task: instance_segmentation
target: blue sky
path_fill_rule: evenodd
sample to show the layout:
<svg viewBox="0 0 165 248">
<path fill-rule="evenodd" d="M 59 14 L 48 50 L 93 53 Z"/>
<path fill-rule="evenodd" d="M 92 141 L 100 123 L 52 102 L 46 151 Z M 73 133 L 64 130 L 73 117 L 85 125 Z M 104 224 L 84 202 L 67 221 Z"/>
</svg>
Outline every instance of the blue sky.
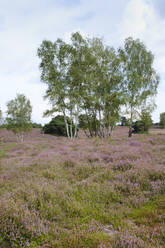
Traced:
<svg viewBox="0 0 165 248">
<path fill-rule="evenodd" d="M 161 80 L 159 87 L 158 94 L 156 98 L 157 108 L 153 115 L 154 121 L 159 121 L 159 114 L 165 111 L 165 40 L 165 4 L 164 0 L 119 0 L 117 1 L 109 0 L 36 0 L 0 0 L 0 84 L 1 88 L 0 95 L 0 108 L 5 112 L 7 102 L 15 97 L 17 93 L 23 93 L 29 98 L 33 106 L 33 113 L 32 117 L 33 121 L 45 123 L 50 119 L 42 118 L 43 113 L 48 107 L 48 103 L 43 100 L 43 96 L 46 88 L 44 84 L 40 82 L 39 61 L 37 57 L 37 49 L 40 45 L 43 39 L 48 39 L 54 42 L 58 37 L 68 41 L 71 33 L 78 30 L 84 35 L 87 35 L 103 37 L 106 44 L 115 47 L 122 46 L 126 37 L 131 36 L 134 38 L 139 38 L 145 43 L 146 47 L 152 51 L 155 56 L 154 66 L 160 76 Z"/>
</svg>

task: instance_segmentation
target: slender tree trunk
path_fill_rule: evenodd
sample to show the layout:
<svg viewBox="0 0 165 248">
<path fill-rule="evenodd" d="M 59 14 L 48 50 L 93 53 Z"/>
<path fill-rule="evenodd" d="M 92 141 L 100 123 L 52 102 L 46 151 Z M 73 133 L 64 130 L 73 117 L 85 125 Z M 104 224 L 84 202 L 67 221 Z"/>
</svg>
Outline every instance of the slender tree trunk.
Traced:
<svg viewBox="0 0 165 248">
<path fill-rule="evenodd" d="M 110 138 L 112 138 L 113 130 L 114 130 L 114 126 L 111 126 L 110 129 Z"/>
<path fill-rule="evenodd" d="M 70 138 L 69 129 L 68 123 L 66 118 L 65 111 L 63 111 L 64 119 L 66 130 L 67 133 L 67 137 Z"/>
<path fill-rule="evenodd" d="M 67 133 L 67 137 L 70 138 L 69 130 L 69 126 L 67 121 L 65 117 L 64 117 L 66 128 Z"/>
<path fill-rule="evenodd" d="M 21 144 L 24 140 L 24 134 L 25 133 L 21 132 L 16 134 L 17 142 L 21 142 Z"/>
<path fill-rule="evenodd" d="M 79 112 L 79 108 L 77 105 L 77 109 L 75 119 L 75 127 L 74 134 L 74 138 L 76 138 L 78 134 L 78 120 Z"/>
<path fill-rule="evenodd" d="M 73 120 L 72 109 L 71 111 L 71 118 L 70 131 L 70 137 L 72 140 L 73 136 Z"/>
<path fill-rule="evenodd" d="M 95 131 L 94 129 L 95 137 L 99 136 L 98 135 L 98 133 L 96 119 L 96 113 L 93 112 L 94 120 L 94 127 Z"/>
<path fill-rule="evenodd" d="M 86 130 L 83 129 L 84 133 L 85 133 L 86 137 L 90 138 L 91 137 L 87 134 Z"/>
<path fill-rule="evenodd" d="M 108 113 L 106 118 L 107 120 L 108 127 L 107 128 L 107 136 L 110 137 L 111 137 L 111 127 L 110 122 L 109 113 Z"/>
<path fill-rule="evenodd" d="M 132 137 L 132 125 L 133 111 L 133 107 L 131 105 L 131 115 L 129 128 L 129 132 L 128 137 Z"/>
<path fill-rule="evenodd" d="M 132 126 L 130 124 L 129 131 L 129 135 L 127 136 L 132 137 Z"/>
<path fill-rule="evenodd" d="M 93 133 L 92 133 L 90 121 L 87 113 L 87 112 L 86 108 L 85 111 L 87 119 L 88 124 L 88 128 L 90 135 L 90 137 L 93 137 Z"/>
<path fill-rule="evenodd" d="M 18 141 L 19 143 L 20 137 L 19 139 L 19 134 L 16 134 L 17 143 Z"/>
<path fill-rule="evenodd" d="M 77 123 L 75 123 L 75 125 L 74 136 L 72 137 L 76 138 L 77 136 L 77 132 L 78 134 L 77 129 Z"/>
<path fill-rule="evenodd" d="M 70 136 L 71 140 L 73 137 L 73 133 L 72 130 L 73 132 L 72 127 L 72 121 L 71 119 L 70 130 Z"/>
<path fill-rule="evenodd" d="M 25 141 L 24 140 L 24 134 L 25 133 L 21 132 L 21 142 Z"/>
<path fill-rule="evenodd" d="M 99 108 L 99 128 L 100 136 L 103 137 L 103 133 L 101 119 L 101 113 Z"/>
<path fill-rule="evenodd" d="M 109 123 L 108 126 L 108 136 L 111 137 L 111 127 Z"/>
</svg>

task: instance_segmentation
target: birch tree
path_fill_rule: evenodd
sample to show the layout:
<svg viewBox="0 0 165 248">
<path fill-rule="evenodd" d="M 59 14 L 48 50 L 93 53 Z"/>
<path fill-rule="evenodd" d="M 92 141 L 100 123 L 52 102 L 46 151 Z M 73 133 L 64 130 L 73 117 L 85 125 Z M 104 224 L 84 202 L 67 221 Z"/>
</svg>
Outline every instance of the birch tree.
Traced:
<svg viewBox="0 0 165 248">
<path fill-rule="evenodd" d="M 11 130 L 16 134 L 18 141 L 24 142 L 23 141 L 25 132 L 26 132 L 30 131 L 32 127 L 31 118 L 32 111 L 32 107 L 30 103 L 30 100 L 25 97 L 25 95 L 21 94 L 17 94 L 17 97 L 7 103 L 7 116 L 6 120 L 7 124 L 7 129 Z"/>
<path fill-rule="evenodd" d="M 144 44 L 138 39 L 134 40 L 134 39 L 130 37 L 125 40 L 124 48 L 119 48 L 119 54 L 122 64 L 122 70 L 124 81 L 123 81 L 125 88 L 124 92 L 126 101 L 126 105 L 129 115 L 129 137 L 133 136 L 132 135 L 132 127 L 133 121 L 136 117 L 136 113 L 142 109 L 149 102 L 152 97 L 156 95 L 159 82 L 159 78 L 156 72 L 153 67 L 154 56 L 151 52 L 147 50 Z"/>
<path fill-rule="evenodd" d="M 48 99 L 51 105 L 51 109 L 46 111 L 45 111 L 44 115 L 46 116 L 51 115 L 54 113 L 59 112 L 63 114 L 67 133 L 67 136 L 70 137 L 71 135 L 68 122 L 67 120 L 67 116 L 69 101 L 68 97 L 69 95 L 68 79 L 69 55 L 69 47 L 66 43 L 59 39 L 57 41 L 53 43 L 54 42 L 44 40 L 38 50 L 38 55 L 41 60 L 40 66 L 41 74 L 41 80 L 45 83 L 46 83 L 48 87 L 46 91 L 45 98 L 46 99 Z"/>
</svg>

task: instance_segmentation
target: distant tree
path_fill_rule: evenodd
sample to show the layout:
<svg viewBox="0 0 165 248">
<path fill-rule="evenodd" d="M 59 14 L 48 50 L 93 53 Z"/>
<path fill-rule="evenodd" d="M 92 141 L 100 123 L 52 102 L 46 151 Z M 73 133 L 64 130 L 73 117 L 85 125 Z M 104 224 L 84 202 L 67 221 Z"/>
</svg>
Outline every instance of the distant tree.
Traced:
<svg viewBox="0 0 165 248">
<path fill-rule="evenodd" d="M 132 132 L 137 133 L 148 133 L 149 128 L 151 128 L 153 123 L 152 120 L 150 113 L 145 110 L 142 110 L 142 112 L 140 116 L 140 120 L 136 121 L 133 125 L 133 129 L 134 131 Z"/>
<path fill-rule="evenodd" d="M 126 126 L 128 124 L 127 121 L 126 117 L 124 116 L 122 116 L 121 119 L 121 126 Z"/>
<path fill-rule="evenodd" d="M 124 81 L 125 90 L 124 92 L 126 101 L 126 105 L 129 115 L 130 113 L 129 124 L 129 137 L 133 136 L 132 135 L 132 127 L 133 121 L 136 117 L 138 111 L 148 104 L 148 103 L 153 97 L 157 93 L 157 89 L 159 82 L 159 78 L 155 71 L 153 67 L 153 63 L 154 57 L 151 52 L 147 50 L 145 46 L 139 39 L 135 40 L 131 38 L 126 38 L 123 50 L 121 47 L 119 50 L 119 55 L 121 59 L 122 65 L 121 69 L 122 69 Z"/>
<path fill-rule="evenodd" d="M 13 100 L 9 101 L 7 104 L 7 116 L 6 120 L 7 124 L 7 129 L 12 130 L 16 135 L 18 140 L 22 142 L 23 142 L 24 137 L 24 133 L 31 130 L 32 126 L 31 121 L 32 107 L 29 100 L 22 94 L 17 94 L 17 97 Z"/>
<path fill-rule="evenodd" d="M 58 136 L 67 136 L 67 132 L 65 126 L 65 121 L 64 116 L 60 115 L 55 116 L 57 117 L 52 118 L 52 119 L 49 123 L 44 125 L 42 129 L 42 131 L 46 134 L 50 134 Z M 69 126 L 70 127 L 71 124 L 71 120 L 67 117 L 65 118 L 67 118 L 67 122 Z M 72 129 L 73 133 L 74 131 L 75 126 L 73 124 L 72 126 L 73 131 Z M 69 127 L 69 129 L 70 131 L 70 128 Z"/>
<path fill-rule="evenodd" d="M 141 117 L 141 120 L 143 124 L 144 128 L 144 132 L 148 132 L 149 128 L 151 128 L 153 124 L 153 123 L 150 112 L 149 112 L 146 110 L 142 110 L 140 117 Z"/>
<path fill-rule="evenodd" d="M 164 112 L 160 114 L 160 126 L 161 128 L 165 128 L 165 112 Z"/>
<path fill-rule="evenodd" d="M 33 122 L 32 124 L 32 128 L 42 128 L 42 125 L 38 123 Z"/>
<path fill-rule="evenodd" d="M 3 123 L 3 119 L 2 110 L 0 108 L 0 127 Z"/>
</svg>

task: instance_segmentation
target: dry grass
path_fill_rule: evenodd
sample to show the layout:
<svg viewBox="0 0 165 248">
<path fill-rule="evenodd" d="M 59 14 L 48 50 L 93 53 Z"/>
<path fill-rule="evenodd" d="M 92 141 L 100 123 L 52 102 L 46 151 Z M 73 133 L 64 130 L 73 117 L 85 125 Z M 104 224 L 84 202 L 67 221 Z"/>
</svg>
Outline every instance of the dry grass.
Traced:
<svg viewBox="0 0 165 248">
<path fill-rule="evenodd" d="M 165 129 L 157 128 L 153 128 L 149 130 L 149 133 L 152 134 L 161 134 L 159 135 L 164 134 L 165 134 Z"/>
</svg>

